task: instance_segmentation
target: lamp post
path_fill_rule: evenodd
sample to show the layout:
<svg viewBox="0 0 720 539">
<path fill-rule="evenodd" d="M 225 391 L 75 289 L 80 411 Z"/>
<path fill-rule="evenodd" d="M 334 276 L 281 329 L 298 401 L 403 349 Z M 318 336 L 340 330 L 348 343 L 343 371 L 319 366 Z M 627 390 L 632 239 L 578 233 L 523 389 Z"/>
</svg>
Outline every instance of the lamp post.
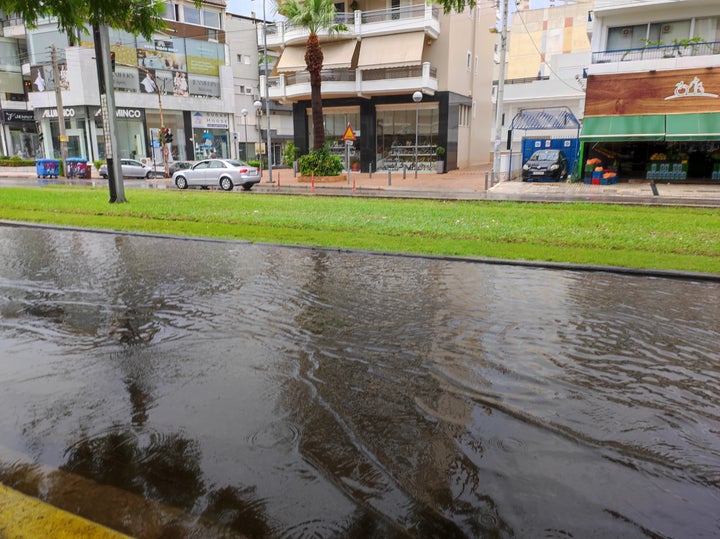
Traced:
<svg viewBox="0 0 720 539">
<path fill-rule="evenodd" d="M 269 175 L 268 182 L 272 182 L 272 149 L 270 127 L 270 101 L 269 97 L 268 70 L 267 36 L 267 27 L 265 7 L 266 5 L 266 0 L 263 0 L 263 43 L 264 65 L 265 95 L 266 117 L 266 131 L 268 163 L 268 173 Z"/>
<path fill-rule="evenodd" d="M 256 114 L 258 118 L 256 122 L 257 127 L 259 132 L 259 139 L 262 144 L 261 127 L 259 122 L 259 118 L 262 114 L 262 103 L 260 100 L 256 100 L 253 104 L 256 110 Z M 260 156 L 260 165 L 261 177 L 262 175 L 262 152 L 257 152 Z"/>
<path fill-rule="evenodd" d="M 416 112 L 415 135 L 415 145 L 414 158 L 415 178 L 417 178 L 418 170 L 418 141 L 419 119 L 419 104 L 422 99 L 422 93 L 419 91 L 415 91 L 412 96 L 412 98 L 416 105 Z"/>
<path fill-rule="evenodd" d="M 501 151 L 502 123 L 504 104 L 504 83 L 506 66 L 507 34 L 508 4 L 509 0 L 500 0 L 502 3 L 501 18 L 500 49 L 498 79 L 496 101 L 495 134 L 494 147 L 493 168 L 492 166 L 493 177 L 492 184 L 496 179 L 499 180 L 500 170 Z"/>
<path fill-rule="evenodd" d="M 247 124 L 247 119 L 248 111 L 245 107 L 241 110 L 241 114 L 243 118 L 244 122 L 244 145 L 245 147 L 244 158 L 247 162 L 248 158 L 248 147 Z"/>
</svg>

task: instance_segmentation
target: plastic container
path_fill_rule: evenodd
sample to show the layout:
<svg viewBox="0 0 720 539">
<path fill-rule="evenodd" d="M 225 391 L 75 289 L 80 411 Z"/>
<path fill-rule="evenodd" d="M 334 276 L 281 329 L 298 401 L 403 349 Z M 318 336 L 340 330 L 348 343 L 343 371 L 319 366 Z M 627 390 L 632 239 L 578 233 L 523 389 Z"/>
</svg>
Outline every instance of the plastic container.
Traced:
<svg viewBox="0 0 720 539">
<path fill-rule="evenodd" d="M 43 178 L 52 177 L 57 178 L 59 174 L 59 160 L 53 159 L 35 159 L 36 167 L 37 178 Z"/>
<path fill-rule="evenodd" d="M 76 177 L 77 178 L 90 178 L 90 169 L 88 165 L 88 160 L 84 158 L 66 158 L 67 173 L 67 177 L 70 178 Z"/>
</svg>

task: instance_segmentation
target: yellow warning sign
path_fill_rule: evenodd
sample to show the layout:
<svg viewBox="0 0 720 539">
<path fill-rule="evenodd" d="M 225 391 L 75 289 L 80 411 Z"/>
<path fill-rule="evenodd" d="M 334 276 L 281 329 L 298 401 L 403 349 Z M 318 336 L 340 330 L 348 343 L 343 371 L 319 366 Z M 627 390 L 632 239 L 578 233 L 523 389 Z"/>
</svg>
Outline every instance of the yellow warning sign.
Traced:
<svg viewBox="0 0 720 539">
<path fill-rule="evenodd" d="M 353 131 L 350 123 L 348 123 L 347 126 L 346 130 L 342 138 L 343 141 L 356 141 L 356 137 Z"/>
</svg>

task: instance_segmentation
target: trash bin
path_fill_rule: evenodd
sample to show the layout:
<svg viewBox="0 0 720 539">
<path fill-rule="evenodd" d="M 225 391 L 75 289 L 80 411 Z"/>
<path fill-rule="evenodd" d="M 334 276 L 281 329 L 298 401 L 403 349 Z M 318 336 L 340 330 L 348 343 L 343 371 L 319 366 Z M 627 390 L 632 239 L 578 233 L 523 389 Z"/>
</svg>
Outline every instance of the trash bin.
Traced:
<svg viewBox="0 0 720 539">
<path fill-rule="evenodd" d="M 68 178 L 90 178 L 88 163 L 87 159 L 74 157 L 66 159 L 67 173 Z"/>
<path fill-rule="evenodd" d="M 36 166 L 37 178 L 53 177 L 57 178 L 59 174 L 59 161 L 55 159 L 35 159 Z"/>
</svg>

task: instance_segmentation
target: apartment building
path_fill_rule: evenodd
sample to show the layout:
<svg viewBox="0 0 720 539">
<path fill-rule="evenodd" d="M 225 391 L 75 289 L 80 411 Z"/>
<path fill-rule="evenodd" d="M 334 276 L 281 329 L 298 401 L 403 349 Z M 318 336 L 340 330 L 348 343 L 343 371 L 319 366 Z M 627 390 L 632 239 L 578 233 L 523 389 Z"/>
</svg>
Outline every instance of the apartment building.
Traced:
<svg viewBox="0 0 720 539">
<path fill-rule="evenodd" d="M 720 177 L 720 39 L 720 16 L 716 2 L 709 0 L 639 0 L 629 3 L 606 0 L 596 0 L 593 12 L 592 58 L 588 73 L 584 121 L 581 136 L 585 158 L 598 158 L 603 164 L 617 167 L 621 179 L 641 178 L 668 181 L 717 181 Z"/>
<path fill-rule="evenodd" d="M 531 10 L 526 2 L 512 14 L 509 27 L 505 86 L 504 84 L 502 139 L 511 143 L 503 146 L 501 171 L 512 177 L 518 175 L 523 162 L 536 148 L 551 147 L 564 150 L 573 165 L 577 154 L 579 125 L 584 113 L 586 80 L 583 75 L 591 59 L 589 14 L 592 10 L 593 1 L 587 3 L 563 5 Z"/>
<path fill-rule="evenodd" d="M 237 148 L 237 155 L 242 159 L 254 159 L 268 154 L 266 146 L 268 121 L 266 115 L 268 107 L 260 91 L 260 72 L 264 73 L 264 63 L 262 44 L 258 47 L 257 37 L 258 27 L 263 22 L 254 16 L 248 16 L 226 13 L 226 40 L 230 53 L 230 63 L 232 68 L 235 97 L 234 138 Z M 269 104 L 270 116 L 270 136 L 272 151 L 273 166 L 282 164 L 282 152 L 285 145 L 293 139 L 292 107 L 271 100 Z M 273 67 L 278 57 L 269 55 L 268 65 Z"/>
<path fill-rule="evenodd" d="M 206 0 L 199 9 L 193 2 L 167 2 L 165 16 L 169 28 L 148 39 L 110 28 L 110 47 L 115 56 L 114 79 L 119 157 L 162 163 L 162 146 L 158 140 L 161 127 L 170 129 L 173 140 L 166 147 L 170 159 L 201 159 L 213 150 L 220 156 L 236 156 L 233 132 L 235 103 L 232 72 L 225 36 L 225 2 L 221 0 Z M 20 118 L 33 133 L 18 138 L 18 124 L 4 126 L 14 144 L 9 153 L 18 152 L 14 141 L 19 139 L 27 157 L 60 157 L 60 148 L 56 85 L 60 86 L 69 156 L 95 160 L 104 158 L 106 142 L 101 115 L 94 46 L 89 30 L 70 37 L 60 32 L 53 20 L 41 20 L 36 28 L 26 28 L 23 23 L 5 16 L 4 22 L 14 22 L 11 39 L 3 27 L 6 40 L 16 41 L 16 70 L 10 72 L 13 94 L 2 101 L 4 113 L 12 109 L 6 105 L 23 103 L 25 112 Z M 17 68 L 21 77 L 24 93 L 18 92 Z M 58 82 L 53 75 L 53 56 L 59 73 Z"/>
<path fill-rule="evenodd" d="M 414 169 L 416 135 L 418 170 L 435 170 L 437 146 L 445 149 L 445 167 L 450 170 L 489 162 L 491 154 L 489 133 L 492 126 L 492 50 L 495 37 L 489 31 L 495 22 L 495 10 L 492 6 L 467 9 L 461 13 L 444 14 L 440 7 L 418 0 L 409 2 L 370 0 L 336 2 L 337 21 L 346 23 L 350 31 L 336 35 L 319 35 L 324 56 L 322 88 L 326 140 L 337 155 L 345 155 L 344 135 L 349 124 L 356 138 L 350 150 L 352 159 L 358 161 L 362 171 Z M 294 143 L 306 152 L 312 145 L 312 130 L 309 75 L 305 68 L 304 55 L 308 33 L 283 21 L 259 27 L 258 43 L 266 38 L 268 48 L 279 53 L 279 59 L 267 81 L 268 94 L 272 100 L 293 106 Z M 423 96 L 417 104 L 411 96 L 419 91 Z M 261 91 L 265 90 L 265 80 L 261 80 Z"/>
<path fill-rule="evenodd" d="M 33 110 L 28 109 L 27 96 L 31 83 L 28 77 L 24 77 L 21 66 L 27 57 L 27 51 L 25 39 L 25 26 L 22 20 L 0 10 L 1 31 L 0 36 L 0 154 L 11 156 L 15 155 L 27 158 L 35 158 L 39 145 Z"/>
</svg>

